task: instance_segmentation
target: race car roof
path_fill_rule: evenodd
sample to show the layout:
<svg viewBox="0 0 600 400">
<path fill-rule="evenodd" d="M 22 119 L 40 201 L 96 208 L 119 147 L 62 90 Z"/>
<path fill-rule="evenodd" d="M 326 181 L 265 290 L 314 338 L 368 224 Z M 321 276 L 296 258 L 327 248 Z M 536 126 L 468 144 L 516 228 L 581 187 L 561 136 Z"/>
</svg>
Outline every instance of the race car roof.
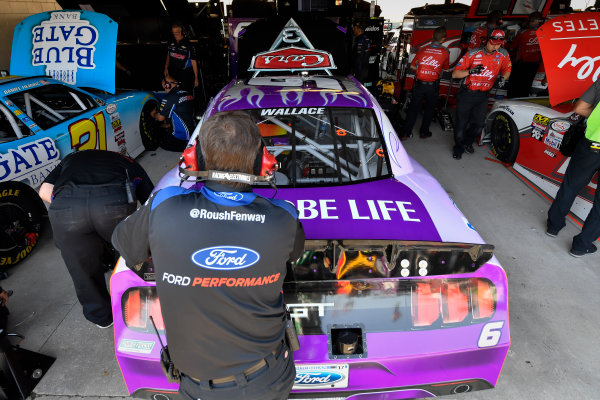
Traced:
<svg viewBox="0 0 600 400">
<path fill-rule="evenodd" d="M 215 111 L 227 111 L 243 109 L 266 108 L 342 107 L 370 108 L 374 106 L 369 94 L 354 78 L 350 77 L 319 75 L 309 75 L 305 76 L 273 76 L 252 78 L 248 80 L 233 80 L 216 100 Z"/>
</svg>

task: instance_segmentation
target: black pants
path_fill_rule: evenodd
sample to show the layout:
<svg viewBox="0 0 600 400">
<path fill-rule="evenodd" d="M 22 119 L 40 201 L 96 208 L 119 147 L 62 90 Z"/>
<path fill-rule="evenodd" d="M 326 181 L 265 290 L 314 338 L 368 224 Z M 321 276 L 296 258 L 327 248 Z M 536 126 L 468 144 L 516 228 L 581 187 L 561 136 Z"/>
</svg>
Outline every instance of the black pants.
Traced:
<svg viewBox="0 0 600 400">
<path fill-rule="evenodd" d="M 510 78 L 508 82 L 507 96 L 508 98 L 523 97 L 528 97 L 531 90 L 531 86 L 539 66 L 539 62 L 532 63 L 528 63 L 521 61 L 519 61 L 512 65 L 512 70 Z"/>
<path fill-rule="evenodd" d="M 160 147 L 168 151 L 181 152 L 186 148 L 188 141 L 175 138 L 171 132 L 172 128 L 170 127 L 167 131 L 163 130 L 163 135 L 159 144 Z"/>
<path fill-rule="evenodd" d="M 457 95 L 457 102 L 455 118 L 454 138 L 455 144 L 453 149 L 455 153 L 462 154 L 465 146 L 472 145 L 476 137 L 481 131 L 484 126 L 488 107 L 489 92 L 472 91 L 465 89 L 460 89 Z"/>
<path fill-rule="evenodd" d="M 294 382 L 296 373 L 292 353 L 285 343 L 276 356 L 271 353 L 264 359 L 268 365 L 246 377 L 243 373 L 236 375 L 236 381 L 218 384 L 213 384 L 209 381 L 196 381 L 187 376 L 182 376 L 179 392 L 184 399 L 194 400 L 198 399 L 207 400 L 230 400 L 234 399 L 255 400 L 282 400 L 287 399 Z"/>
<path fill-rule="evenodd" d="M 600 154 L 592 152 L 590 148 L 590 142 L 586 139 L 581 139 L 577 145 L 565 173 L 563 182 L 548 212 L 548 228 L 555 230 L 561 230 L 565 225 L 565 219 L 579 191 L 585 187 L 591 180 L 595 173 L 600 173 Z M 596 188 L 593 205 L 586 219 L 581 232 L 573 238 L 572 249 L 576 251 L 584 251 L 590 248 L 592 243 L 600 236 L 600 190 Z"/>
<path fill-rule="evenodd" d="M 125 190 L 122 185 L 85 185 L 79 186 L 71 185 L 61 189 L 51 204 L 48 212 L 53 231 L 54 241 L 61 254 L 73 281 L 76 293 L 86 319 L 96 324 L 107 325 L 112 321 L 111 303 L 104 276 L 103 255 L 106 243 L 110 243 L 112 233 L 116 225 L 136 209 L 136 204 L 128 204 Z"/>
<path fill-rule="evenodd" d="M 434 108 L 437 102 L 439 95 L 439 81 L 432 84 L 425 84 L 419 81 L 416 81 L 413 91 L 411 102 L 407 111 L 407 116 L 403 132 L 403 136 L 409 137 L 411 134 L 418 115 L 424 103 L 424 110 L 422 122 L 420 130 L 420 134 L 427 134 L 434 114 Z"/>
</svg>

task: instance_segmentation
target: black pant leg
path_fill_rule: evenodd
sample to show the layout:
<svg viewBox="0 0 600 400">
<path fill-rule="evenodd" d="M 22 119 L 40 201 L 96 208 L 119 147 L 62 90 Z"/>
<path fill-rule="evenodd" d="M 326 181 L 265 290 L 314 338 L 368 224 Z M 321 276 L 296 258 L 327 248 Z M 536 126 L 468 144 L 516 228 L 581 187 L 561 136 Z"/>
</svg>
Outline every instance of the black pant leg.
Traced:
<svg viewBox="0 0 600 400">
<path fill-rule="evenodd" d="M 459 90 L 457 97 L 457 101 L 455 117 L 454 138 L 454 152 L 462 154 L 464 151 L 464 141 L 467 127 L 469 120 L 471 105 L 471 93 L 465 90 Z"/>
<path fill-rule="evenodd" d="M 421 126 L 420 130 L 420 134 L 427 134 L 429 131 L 430 125 L 433 118 L 436 103 L 438 98 L 439 92 L 439 87 L 438 83 L 433 85 L 429 85 L 425 93 L 425 100 L 423 117 Z"/>
<path fill-rule="evenodd" d="M 415 81 L 415 88 L 414 86 L 411 102 L 407 111 L 407 116 L 403 131 L 403 136 L 409 137 L 411 134 L 417 118 L 420 112 L 426 93 L 426 85 L 423 85 Z"/>
<path fill-rule="evenodd" d="M 112 321 L 112 316 L 110 300 L 106 287 L 101 259 L 104 248 L 104 241 L 95 231 L 92 223 L 89 218 L 87 203 L 88 195 L 74 190 L 67 193 L 63 190 L 54 200 L 49 210 L 49 218 L 53 229 L 54 241 L 62 256 L 73 282 L 78 300 L 82 306 L 85 318 L 94 323 L 104 325 Z"/>
<path fill-rule="evenodd" d="M 465 146 L 472 145 L 475 139 L 481 132 L 485 124 L 485 118 L 487 114 L 489 94 L 488 92 L 475 92 L 473 96 L 470 99 L 470 106 L 469 125 L 466 130 L 463 143 Z"/>
</svg>

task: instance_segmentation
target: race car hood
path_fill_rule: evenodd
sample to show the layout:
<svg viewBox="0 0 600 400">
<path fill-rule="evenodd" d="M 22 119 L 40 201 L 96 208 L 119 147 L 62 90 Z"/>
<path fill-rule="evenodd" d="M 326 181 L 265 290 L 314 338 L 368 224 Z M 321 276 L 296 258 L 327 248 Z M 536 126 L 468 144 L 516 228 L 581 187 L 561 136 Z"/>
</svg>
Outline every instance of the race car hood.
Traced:
<svg viewBox="0 0 600 400">
<path fill-rule="evenodd" d="M 47 75 L 71 85 L 100 89 L 111 93 L 115 93 L 115 63 L 116 57 L 117 23 L 105 15 L 96 12 L 77 10 L 48 11 L 30 16 L 17 25 L 14 32 L 11 57 L 10 71 L 11 75 L 32 76 Z"/>
</svg>

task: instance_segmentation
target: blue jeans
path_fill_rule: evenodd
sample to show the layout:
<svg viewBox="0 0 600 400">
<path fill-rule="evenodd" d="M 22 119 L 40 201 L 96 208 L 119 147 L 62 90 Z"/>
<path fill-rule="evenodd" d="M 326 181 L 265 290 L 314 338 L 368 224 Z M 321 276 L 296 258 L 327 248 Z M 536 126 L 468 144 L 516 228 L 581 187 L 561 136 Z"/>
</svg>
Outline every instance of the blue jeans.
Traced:
<svg viewBox="0 0 600 400">
<path fill-rule="evenodd" d="M 264 358 L 267 365 L 261 369 L 247 376 L 242 373 L 235 376 L 235 381 L 213 384 L 209 381 L 199 381 L 182 374 L 179 392 L 183 399 L 194 400 L 231 400 L 235 399 L 254 400 L 282 400 L 287 399 L 294 382 L 296 374 L 292 351 L 288 348 L 287 344 L 283 344 L 277 355 L 270 354 Z"/>
<path fill-rule="evenodd" d="M 550 230 L 561 230 L 565 225 L 565 219 L 579 191 L 585 187 L 590 181 L 596 172 L 600 173 L 600 153 L 594 153 L 590 148 L 590 142 L 585 138 L 579 141 L 571 158 L 565 174 L 564 179 L 554 200 L 548 212 L 548 216 L 547 225 Z M 596 189 L 593 205 L 584 223 L 581 233 L 574 237 L 572 247 L 573 251 L 584 251 L 590 248 L 592 244 L 600 235 L 600 190 Z"/>
<path fill-rule="evenodd" d="M 96 324 L 107 325 L 112 322 L 112 314 L 110 297 L 105 283 L 103 257 L 106 245 L 110 243 L 112 233 L 117 224 L 124 219 L 136 209 L 136 204 L 128 204 L 124 185 L 69 185 L 61 188 L 51 204 L 48 213 L 52 228 L 54 241 L 62 256 L 73 282 L 78 299 L 83 309 L 83 313 L 86 319 Z"/>
</svg>

